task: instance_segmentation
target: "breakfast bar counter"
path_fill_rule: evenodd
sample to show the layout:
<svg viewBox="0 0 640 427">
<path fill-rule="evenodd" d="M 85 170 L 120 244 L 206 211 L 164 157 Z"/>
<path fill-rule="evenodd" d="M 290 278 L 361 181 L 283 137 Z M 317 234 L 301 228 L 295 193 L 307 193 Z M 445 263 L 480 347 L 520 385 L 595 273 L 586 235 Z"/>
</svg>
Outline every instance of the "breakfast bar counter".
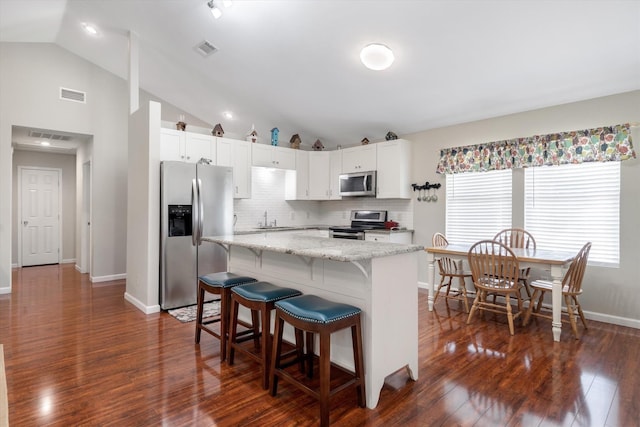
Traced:
<svg viewBox="0 0 640 427">
<path fill-rule="evenodd" d="M 228 254 L 228 270 L 238 274 L 248 275 L 280 286 L 293 287 L 306 294 L 313 294 L 335 301 L 353 305 L 362 309 L 362 320 L 365 373 L 366 403 L 369 408 L 376 407 L 385 377 L 405 367 L 412 380 L 418 379 L 418 258 L 423 246 L 336 239 L 276 232 L 202 237 L 202 240 L 223 246 Z M 331 359 L 335 363 L 353 371 L 353 357 L 350 331 L 344 330 L 332 335 Z M 285 331 L 285 336 L 293 341 L 293 329 Z"/>
</svg>

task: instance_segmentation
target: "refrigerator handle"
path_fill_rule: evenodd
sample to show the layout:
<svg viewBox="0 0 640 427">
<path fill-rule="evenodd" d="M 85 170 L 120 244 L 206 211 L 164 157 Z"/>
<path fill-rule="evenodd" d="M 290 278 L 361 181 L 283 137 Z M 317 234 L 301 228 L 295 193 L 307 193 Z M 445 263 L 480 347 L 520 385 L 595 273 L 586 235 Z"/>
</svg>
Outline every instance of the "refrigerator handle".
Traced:
<svg viewBox="0 0 640 427">
<path fill-rule="evenodd" d="M 199 179 L 197 179 L 198 185 L 198 206 L 199 210 L 198 217 L 199 224 L 198 225 L 198 229 L 197 246 L 201 245 L 202 241 L 201 240 L 203 236 L 203 228 L 205 219 L 204 216 L 204 202 L 202 198 L 202 181 Z"/>
<path fill-rule="evenodd" d="M 192 240 L 192 245 L 195 246 L 197 245 L 199 240 L 197 235 L 199 228 L 199 202 L 197 184 L 196 179 L 192 179 L 192 192 L 191 196 L 192 214 L 192 234 L 191 232 Z"/>
</svg>

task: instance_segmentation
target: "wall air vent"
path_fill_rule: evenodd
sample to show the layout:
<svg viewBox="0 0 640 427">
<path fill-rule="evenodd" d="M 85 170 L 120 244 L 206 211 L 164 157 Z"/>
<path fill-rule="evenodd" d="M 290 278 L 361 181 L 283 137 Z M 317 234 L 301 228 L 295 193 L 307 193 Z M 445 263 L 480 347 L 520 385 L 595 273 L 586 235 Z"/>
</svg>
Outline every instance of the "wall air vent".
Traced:
<svg viewBox="0 0 640 427">
<path fill-rule="evenodd" d="M 60 87 L 60 99 L 83 103 L 86 103 L 86 92 Z"/>
<path fill-rule="evenodd" d="M 33 138 L 40 139 L 47 139 L 57 141 L 67 141 L 71 140 L 71 137 L 67 135 L 58 134 L 47 132 L 43 132 L 35 130 L 30 130 L 29 132 L 29 136 Z"/>
<path fill-rule="evenodd" d="M 217 48 L 209 42 L 205 40 L 199 44 L 194 49 L 204 57 L 206 57 L 218 51 L 218 48 Z"/>
</svg>

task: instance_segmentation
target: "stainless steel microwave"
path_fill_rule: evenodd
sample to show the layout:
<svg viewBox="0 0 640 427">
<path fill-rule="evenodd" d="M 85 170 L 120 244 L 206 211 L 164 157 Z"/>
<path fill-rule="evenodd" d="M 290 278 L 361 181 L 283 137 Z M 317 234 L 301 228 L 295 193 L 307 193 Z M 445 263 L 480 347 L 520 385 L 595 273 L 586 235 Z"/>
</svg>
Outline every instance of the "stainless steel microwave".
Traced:
<svg viewBox="0 0 640 427">
<path fill-rule="evenodd" d="M 361 172 L 342 174 L 339 177 L 339 192 L 340 196 L 376 196 L 376 171 L 367 171 L 365 172 Z"/>
</svg>

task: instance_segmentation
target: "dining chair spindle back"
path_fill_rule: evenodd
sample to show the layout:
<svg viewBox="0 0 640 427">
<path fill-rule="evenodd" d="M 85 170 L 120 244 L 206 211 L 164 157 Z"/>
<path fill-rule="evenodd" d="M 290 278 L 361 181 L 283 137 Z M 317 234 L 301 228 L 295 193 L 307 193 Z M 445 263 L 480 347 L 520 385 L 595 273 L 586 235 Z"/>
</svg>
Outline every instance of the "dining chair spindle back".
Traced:
<svg viewBox="0 0 640 427">
<path fill-rule="evenodd" d="M 477 309 L 497 313 L 507 313 L 510 334 L 514 336 L 514 320 L 523 313 L 523 303 L 520 291 L 523 285 L 519 280 L 519 263 L 516 256 L 507 245 L 495 240 L 485 240 L 475 243 L 468 252 L 468 259 L 474 284 L 477 292 L 467 320 L 469 325 Z M 487 299 L 487 295 L 497 295 L 505 297 L 505 304 L 498 303 L 495 298 L 490 303 Z M 517 304 L 517 309 L 514 313 L 511 303 L 511 297 L 515 297 Z"/>
</svg>

